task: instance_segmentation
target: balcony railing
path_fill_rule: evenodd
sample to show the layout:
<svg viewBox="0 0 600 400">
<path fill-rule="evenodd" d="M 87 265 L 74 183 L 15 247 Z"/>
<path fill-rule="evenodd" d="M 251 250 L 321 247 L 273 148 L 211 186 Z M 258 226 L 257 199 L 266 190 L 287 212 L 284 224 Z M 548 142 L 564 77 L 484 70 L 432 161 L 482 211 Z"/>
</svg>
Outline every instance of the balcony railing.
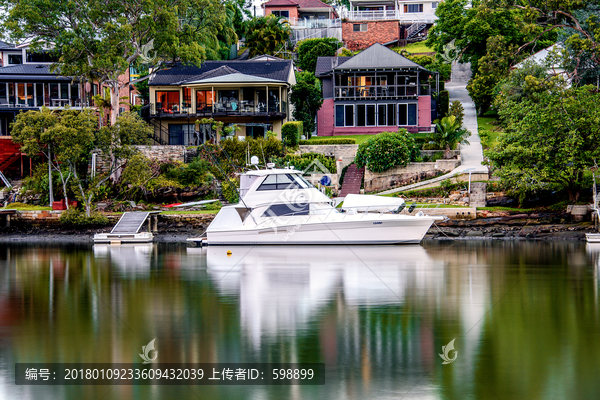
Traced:
<svg viewBox="0 0 600 400">
<path fill-rule="evenodd" d="M 298 18 L 285 18 L 289 22 L 293 29 L 307 29 L 324 28 L 328 28 L 341 27 L 342 25 L 341 19 L 320 19 Z"/>
<path fill-rule="evenodd" d="M 336 99 L 388 99 L 410 97 L 416 97 L 420 95 L 431 95 L 431 89 L 429 85 L 425 84 L 418 85 L 414 84 L 409 84 L 407 85 L 390 85 L 368 86 L 351 86 L 335 87 L 335 95 Z"/>
<path fill-rule="evenodd" d="M 65 99 L 53 98 L 46 96 L 35 96 L 35 102 L 33 98 L 28 98 L 24 100 L 17 98 L 14 96 L 9 96 L 8 100 L 5 98 L 0 98 L 0 107 L 9 108 L 38 108 L 43 106 L 48 107 L 63 107 L 67 106 L 74 107 L 90 107 L 92 105 L 78 98 Z"/>
<path fill-rule="evenodd" d="M 212 103 L 200 102 L 196 103 L 193 109 L 189 103 L 163 103 L 159 102 L 150 104 L 150 114 L 166 116 L 171 115 L 193 114 L 198 115 L 233 115 L 237 116 L 244 115 L 263 115 L 277 113 L 285 114 L 287 111 L 287 102 L 283 101 L 266 102 L 243 101 L 220 102 Z M 280 109 L 280 102 L 281 104 L 281 112 Z"/>
<path fill-rule="evenodd" d="M 431 24 L 437 20 L 436 14 L 422 13 L 405 13 L 400 10 L 374 10 L 366 11 L 344 10 L 342 13 L 342 19 L 353 21 L 399 20 L 401 23 L 410 24 L 422 22 L 422 23 Z"/>
</svg>

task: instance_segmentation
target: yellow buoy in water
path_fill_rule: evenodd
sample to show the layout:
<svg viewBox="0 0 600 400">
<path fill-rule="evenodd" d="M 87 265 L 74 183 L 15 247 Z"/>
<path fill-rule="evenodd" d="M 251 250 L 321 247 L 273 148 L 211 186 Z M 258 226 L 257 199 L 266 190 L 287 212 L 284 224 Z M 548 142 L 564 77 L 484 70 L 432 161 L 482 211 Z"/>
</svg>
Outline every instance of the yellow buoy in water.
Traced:
<svg viewBox="0 0 600 400">
<path fill-rule="evenodd" d="M 232 255 L 232 251 L 230 250 L 228 250 L 227 253 L 228 256 L 231 256 Z"/>
</svg>

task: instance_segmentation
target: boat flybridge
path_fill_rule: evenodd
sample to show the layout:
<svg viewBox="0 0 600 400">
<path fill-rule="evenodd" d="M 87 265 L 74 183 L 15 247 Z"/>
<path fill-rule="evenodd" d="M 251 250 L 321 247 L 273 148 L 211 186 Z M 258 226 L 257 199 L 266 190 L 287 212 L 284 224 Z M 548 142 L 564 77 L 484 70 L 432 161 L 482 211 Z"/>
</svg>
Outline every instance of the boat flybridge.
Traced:
<svg viewBox="0 0 600 400">
<path fill-rule="evenodd" d="M 240 175 L 240 203 L 223 207 L 209 226 L 205 238 L 192 238 L 187 240 L 198 244 L 219 245 L 349 244 L 386 244 L 419 243 L 435 221 L 445 219 L 440 216 L 428 216 L 419 211 L 416 215 L 399 214 L 405 205 L 403 199 L 366 195 L 346 195 L 342 209 L 335 208 L 333 201 L 307 181 L 300 170 L 268 168 L 264 170 L 252 170 Z"/>
</svg>

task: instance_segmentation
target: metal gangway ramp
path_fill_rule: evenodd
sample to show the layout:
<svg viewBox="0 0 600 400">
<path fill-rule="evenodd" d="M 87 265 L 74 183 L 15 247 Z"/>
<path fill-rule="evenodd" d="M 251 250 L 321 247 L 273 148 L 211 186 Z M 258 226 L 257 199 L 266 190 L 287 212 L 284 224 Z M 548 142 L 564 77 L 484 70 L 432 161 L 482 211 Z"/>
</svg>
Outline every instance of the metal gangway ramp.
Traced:
<svg viewBox="0 0 600 400">
<path fill-rule="evenodd" d="M 132 243 L 138 243 L 151 242 L 153 239 L 153 234 L 151 233 L 150 224 L 147 232 L 140 232 L 141 228 L 149 217 L 154 214 L 159 214 L 158 210 L 151 212 L 125 212 L 113 228 L 110 233 L 101 233 L 94 235 L 94 243 L 103 243 L 120 244 L 121 242 Z M 156 229 L 156 218 L 155 220 L 155 231 Z"/>
</svg>

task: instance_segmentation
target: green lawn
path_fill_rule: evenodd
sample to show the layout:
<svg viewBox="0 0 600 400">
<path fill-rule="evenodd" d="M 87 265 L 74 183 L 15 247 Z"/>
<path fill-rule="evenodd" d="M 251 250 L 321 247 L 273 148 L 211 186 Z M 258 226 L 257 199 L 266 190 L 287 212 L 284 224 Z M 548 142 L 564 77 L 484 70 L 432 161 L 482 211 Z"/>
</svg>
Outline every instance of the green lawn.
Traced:
<svg viewBox="0 0 600 400">
<path fill-rule="evenodd" d="M 178 215 L 197 214 L 217 214 L 219 210 L 205 210 L 187 211 L 181 210 L 183 211 L 165 211 L 161 212 L 161 215 Z"/>
<path fill-rule="evenodd" d="M 351 135 L 329 136 L 323 136 L 317 137 L 315 136 L 311 137 L 310 141 L 326 140 L 330 139 L 343 138 L 349 138 L 356 139 L 356 144 L 360 144 L 375 135 L 369 134 L 365 135 Z M 420 133 L 413 133 L 412 136 L 416 138 L 421 137 L 427 137 L 428 133 L 418 132 Z"/>
<path fill-rule="evenodd" d="M 502 128 L 498 124 L 498 120 L 497 115 L 487 113 L 486 116 L 477 117 L 478 124 L 478 128 L 480 135 L 482 146 L 486 149 L 493 148 L 497 145 L 498 141 L 497 142 L 498 135 L 502 133 Z"/>
<path fill-rule="evenodd" d="M 431 53 L 435 51 L 425 45 L 425 41 L 421 41 L 423 42 L 410 43 L 405 47 L 401 47 L 398 49 L 404 49 L 409 52 L 414 54 L 415 53 Z M 398 48 L 393 48 L 396 49 Z"/>
<path fill-rule="evenodd" d="M 34 205 L 17 202 L 18 203 L 11 203 L 9 204 L 4 208 L 9 209 L 13 209 L 21 211 L 51 211 L 52 209 L 51 207 L 47 206 Z"/>
</svg>

